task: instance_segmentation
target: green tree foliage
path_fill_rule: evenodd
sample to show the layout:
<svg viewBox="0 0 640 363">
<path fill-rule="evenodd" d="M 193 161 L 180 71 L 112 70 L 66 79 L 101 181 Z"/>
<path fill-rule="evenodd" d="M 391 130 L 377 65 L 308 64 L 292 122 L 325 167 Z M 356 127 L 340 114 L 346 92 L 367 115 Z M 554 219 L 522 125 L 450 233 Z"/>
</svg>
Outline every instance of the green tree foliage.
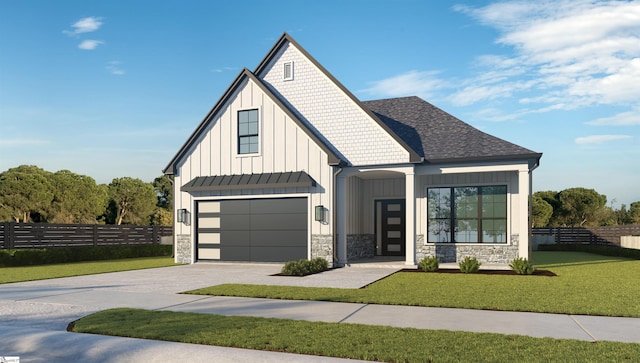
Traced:
<svg viewBox="0 0 640 363">
<path fill-rule="evenodd" d="M 628 212 L 631 223 L 633 223 L 640 224 L 640 201 L 638 201 L 630 204 L 629 210 Z"/>
<path fill-rule="evenodd" d="M 173 210 L 173 176 L 160 176 L 155 178 L 153 182 L 153 186 L 157 194 L 157 206 L 169 210 Z"/>
<path fill-rule="evenodd" d="M 62 170 L 52 174 L 52 178 L 54 189 L 54 197 L 51 206 L 49 207 L 47 221 L 53 223 L 95 223 L 100 216 L 104 214 L 108 201 L 107 191 L 105 187 L 97 185 L 94 179 L 90 177 L 73 173 L 67 170 Z"/>
<path fill-rule="evenodd" d="M 117 225 L 123 224 L 149 224 L 151 215 L 157 203 L 157 196 L 152 183 L 146 183 L 140 179 L 128 177 L 114 178 L 108 186 L 108 192 L 110 200 L 109 207 L 110 211 L 109 215 L 112 222 Z"/>
<path fill-rule="evenodd" d="M 552 215 L 554 210 L 552 206 L 548 202 L 538 195 L 534 194 L 532 198 L 532 225 L 534 228 L 538 228 L 547 226 Z"/>
<path fill-rule="evenodd" d="M 173 211 L 164 208 L 156 207 L 150 218 L 150 225 L 158 225 L 171 226 L 173 223 Z"/>
<path fill-rule="evenodd" d="M 36 166 L 23 165 L 0 173 L 0 216 L 5 220 L 12 220 L 16 222 L 40 222 L 45 221 L 48 207 L 50 207 L 54 197 L 53 187 L 52 187 L 50 173 Z"/>
<path fill-rule="evenodd" d="M 606 196 L 599 194 L 594 189 L 581 188 L 568 188 L 559 193 L 559 199 L 561 204 L 561 208 L 565 221 L 568 226 L 598 225 L 598 216 L 606 204 Z"/>
</svg>

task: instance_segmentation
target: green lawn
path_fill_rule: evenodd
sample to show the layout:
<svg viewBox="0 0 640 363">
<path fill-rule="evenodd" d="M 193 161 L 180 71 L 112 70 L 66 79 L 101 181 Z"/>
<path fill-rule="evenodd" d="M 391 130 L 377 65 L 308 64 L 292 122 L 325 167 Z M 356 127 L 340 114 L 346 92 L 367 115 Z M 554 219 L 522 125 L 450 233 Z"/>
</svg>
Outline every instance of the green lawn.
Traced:
<svg viewBox="0 0 640 363">
<path fill-rule="evenodd" d="M 121 271 L 152 268 L 171 266 L 175 265 L 172 257 L 148 257 L 146 258 L 136 258 L 116 260 L 86 262 L 18 267 L 4 267 L 0 268 L 0 283 L 7 283 L 37 280 L 84 275 L 104 273 Z"/>
<path fill-rule="evenodd" d="M 476 333 L 389 327 L 245 317 L 228 317 L 217 315 L 124 309 L 116 309 L 96 313 L 75 322 L 73 331 L 160 340 L 316 355 L 391 362 L 554 362 L 563 361 L 586 362 L 612 362 L 633 361 L 640 357 L 640 344 L 609 342 L 592 342 L 482 333 Z"/>
<path fill-rule="evenodd" d="M 193 294 L 254 297 L 301 300 L 321 300 L 328 301 L 481 309 L 612 316 L 640 317 L 640 285 L 637 280 L 640 275 L 640 261 L 575 252 L 535 252 L 533 258 L 536 268 L 553 271 L 558 276 L 520 276 L 401 272 L 374 283 L 363 289 L 346 289 L 227 284 L 187 292 Z"/>
</svg>

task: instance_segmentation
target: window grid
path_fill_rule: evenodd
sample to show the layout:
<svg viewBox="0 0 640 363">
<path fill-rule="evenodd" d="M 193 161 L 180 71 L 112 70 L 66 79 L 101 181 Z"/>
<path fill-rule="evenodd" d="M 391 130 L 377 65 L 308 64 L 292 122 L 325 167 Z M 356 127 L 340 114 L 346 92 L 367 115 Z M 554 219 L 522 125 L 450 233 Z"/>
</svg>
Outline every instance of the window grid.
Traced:
<svg viewBox="0 0 640 363">
<path fill-rule="evenodd" d="M 428 226 L 427 241 L 434 243 L 506 243 L 507 210 L 506 212 L 506 186 L 462 187 L 431 188 L 427 189 L 428 209 Z"/>
<path fill-rule="evenodd" d="M 238 111 L 238 154 L 249 154 L 258 153 L 259 147 L 259 120 L 257 108 L 252 110 L 246 110 Z"/>
</svg>

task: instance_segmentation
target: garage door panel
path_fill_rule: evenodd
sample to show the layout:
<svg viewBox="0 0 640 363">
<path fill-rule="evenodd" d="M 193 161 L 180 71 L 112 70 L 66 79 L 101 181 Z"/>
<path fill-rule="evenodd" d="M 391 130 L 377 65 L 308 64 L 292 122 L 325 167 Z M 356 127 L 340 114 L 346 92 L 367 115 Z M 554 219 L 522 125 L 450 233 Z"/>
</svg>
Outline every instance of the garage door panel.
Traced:
<svg viewBox="0 0 640 363">
<path fill-rule="evenodd" d="M 233 261 L 282 262 L 306 258 L 308 247 L 308 203 L 306 198 L 282 198 L 206 201 L 199 202 L 198 207 L 199 212 L 197 220 L 198 226 L 198 259 L 215 259 Z"/>
<path fill-rule="evenodd" d="M 251 214 L 296 213 L 294 214 L 302 213 L 306 214 L 307 208 L 307 202 L 306 198 L 292 198 L 288 199 L 257 199 L 252 201 L 251 206 Z"/>
<path fill-rule="evenodd" d="M 260 215 L 251 215 L 251 229 L 268 230 L 307 230 L 307 216 L 302 214 L 260 214 Z"/>
<path fill-rule="evenodd" d="M 220 214 L 250 214 L 251 210 L 251 200 L 227 200 L 221 201 Z"/>
<path fill-rule="evenodd" d="M 255 231 L 251 231 L 251 242 L 253 246 L 268 247 L 285 247 L 306 246 L 307 238 L 306 231 Z"/>
<path fill-rule="evenodd" d="M 221 215 L 221 219 L 220 228 L 227 230 L 244 230 L 249 227 L 250 219 L 249 215 Z"/>
<path fill-rule="evenodd" d="M 306 259 L 307 254 L 306 247 L 254 247 L 251 249 L 254 262 L 255 261 L 272 262 L 284 262 L 293 260 Z"/>
<path fill-rule="evenodd" d="M 231 246 L 235 245 L 240 246 L 250 246 L 251 238 L 251 230 L 237 231 L 230 231 L 224 230 L 220 232 L 221 236 L 220 239 L 221 243 L 225 246 Z"/>
<path fill-rule="evenodd" d="M 220 259 L 224 261 L 252 261 L 251 247 L 241 246 L 222 246 L 221 248 Z"/>
</svg>

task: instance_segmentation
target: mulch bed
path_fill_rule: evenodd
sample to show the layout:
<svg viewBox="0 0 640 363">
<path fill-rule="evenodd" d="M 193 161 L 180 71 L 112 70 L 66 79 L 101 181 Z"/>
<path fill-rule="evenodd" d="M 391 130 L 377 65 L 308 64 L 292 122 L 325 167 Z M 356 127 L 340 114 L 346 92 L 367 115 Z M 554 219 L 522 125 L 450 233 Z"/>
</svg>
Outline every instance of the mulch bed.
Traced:
<svg viewBox="0 0 640 363">
<path fill-rule="evenodd" d="M 482 269 L 474 274 L 499 275 L 518 275 L 515 271 L 511 270 L 490 270 Z M 520 275 L 523 276 L 545 276 L 550 277 L 557 276 L 556 274 L 550 271 L 546 270 L 535 270 L 532 275 Z M 440 269 L 436 272 L 429 272 L 432 273 L 442 273 L 459 274 L 463 273 L 458 269 Z M 403 269 L 398 272 L 404 272 L 427 273 L 420 269 Z"/>
</svg>

